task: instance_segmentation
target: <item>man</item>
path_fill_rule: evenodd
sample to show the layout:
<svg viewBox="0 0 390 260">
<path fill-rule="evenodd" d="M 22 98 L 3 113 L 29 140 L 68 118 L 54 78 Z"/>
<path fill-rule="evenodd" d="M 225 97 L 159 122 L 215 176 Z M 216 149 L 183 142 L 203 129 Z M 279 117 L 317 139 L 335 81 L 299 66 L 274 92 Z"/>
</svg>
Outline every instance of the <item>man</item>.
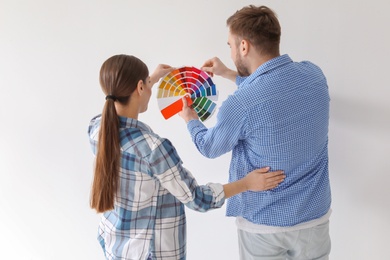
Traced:
<svg viewBox="0 0 390 260">
<path fill-rule="evenodd" d="M 238 230 L 240 259 L 328 259 L 330 251 L 329 222 L 331 199 L 331 194 L 328 173 L 328 145 L 329 97 L 326 79 L 320 68 L 310 62 L 293 62 L 288 55 L 280 55 L 279 50 L 281 30 L 278 19 L 272 10 L 264 6 L 256 7 L 251 5 L 238 11 L 226 21 L 229 28 L 228 44 L 231 49 L 231 57 L 238 71 L 230 70 L 217 57 L 206 61 L 202 69 L 212 75 L 218 75 L 236 82 L 238 89 L 224 101 L 218 113 L 216 126 L 208 129 L 199 121 L 195 111 L 187 106 L 185 99 L 183 109 L 180 115 L 187 123 L 187 127 L 198 150 L 206 157 L 213 158 L 232 151 L 229 181 L 235 181 L 244 177 L 244 173 L 263 166 L 271 166 L 271 169 L 284 169 L 286 177 L 285 181 L 274 190 L 262 192 L 246 192 L 231 198 L 227 205 L 227 216 L 235 216 Z"/>
</svg>

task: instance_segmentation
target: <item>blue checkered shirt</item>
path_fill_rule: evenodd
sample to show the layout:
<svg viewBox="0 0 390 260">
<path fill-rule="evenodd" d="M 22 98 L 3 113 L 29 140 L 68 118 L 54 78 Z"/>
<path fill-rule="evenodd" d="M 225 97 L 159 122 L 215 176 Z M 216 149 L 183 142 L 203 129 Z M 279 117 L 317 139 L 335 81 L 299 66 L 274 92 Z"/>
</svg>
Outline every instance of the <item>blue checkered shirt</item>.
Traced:
<svg viewBox="0 0 390 260">
<path fill-rule="evenodd" d="M 187 127 L 198 150 L 206 157 L 214 158 L 226 153 L 232 151 L 229 180 L 231 182 L 242 178 L 246 174 L 256 168 L 268 166 L 275 170 L 280 169 L 285 171 L 286 177 L 285 181 L 272 191 L 256 192 L 249 191 L 237 195 L 229 199 L 227 203 L 227 216 L 240 216 L 253 223 L 262 225 L 286 227 L 316 219 L 326 214 L 330 208 L 331 202 L 331 194 L 328 173 L 328 144 L 329 96 L 326 78 L 319 67 L 310 62 L 293 62 L 288 55 L 282 55 L 263 64 L 253 73 L 247 77 L 237 77 L 236 82 L 239 88 L 223 102 L 218 112 L 216 125 L 208 129 L 198 120 L 193 120 L 188 123 Z"/>
<path fill-rule="evenodd" d="M 183 167 L 182 162 L 175 149 L 169 140 L 160 137 L 151 130 L 146 124 L 134 119 L 119 117 L 120 127 L 121 164 L 120 171 L 120 184 L 116 196 L 115 209 L 104 213 L 98 229 L 98 238 L 107 259 L 162 259 L 167 260 L 186 259 L 186 222 L 184 205 L 192 209 L 203 212 L 215 208 L 221 207 L 224 202 L 223 186 L 219 184 L 210 184 L 199 186 L 189 171 Z M 96 155 L 96 147 L 101 118 L 98 116 L 92 119 L 88 130 L 93 151 Z"/>
</svg>

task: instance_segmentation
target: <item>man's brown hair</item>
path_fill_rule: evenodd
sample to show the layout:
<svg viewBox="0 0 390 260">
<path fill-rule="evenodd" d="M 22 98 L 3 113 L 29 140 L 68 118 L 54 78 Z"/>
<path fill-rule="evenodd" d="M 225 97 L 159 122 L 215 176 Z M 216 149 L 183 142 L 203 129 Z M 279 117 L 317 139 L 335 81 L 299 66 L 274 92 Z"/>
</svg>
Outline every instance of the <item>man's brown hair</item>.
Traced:
<svg viewBox="0 0 390 260">
<path fill-rule="evenodd" d="M 249 5 L 237 11 L 237 12 L 227 19 L 227 25 L 230 29 L 230 33 L 239 37 L 239 39 L 244 39 L 249 41 L 256 49 L 265 54 L 275 55 L 279 55 L 279 48 L 281 32 L 281 28 L 276 15 L 271 9 L 265 6 L 261 6 L 257 7 L 253 5 Z"/>
</svg>

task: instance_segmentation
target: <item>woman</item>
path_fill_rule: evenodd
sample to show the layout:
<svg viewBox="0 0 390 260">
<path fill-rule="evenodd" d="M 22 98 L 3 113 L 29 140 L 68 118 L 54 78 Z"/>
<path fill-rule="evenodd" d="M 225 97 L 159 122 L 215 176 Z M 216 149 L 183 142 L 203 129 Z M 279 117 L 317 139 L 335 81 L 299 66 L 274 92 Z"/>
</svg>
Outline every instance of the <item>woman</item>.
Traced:
<svg viewBox="0 0 390 260">
<path fill-rule="evenodd" d="M 147 66 L 137 57 L 125 55 L 116 55 L 105 61 L 100 69 L 100 83 L 106 99 L 102 114 L 92 119 L 89 128 L 90 141 L 96 157 L 95 169 L 90 201 L 91 207 L 99 213 L 104 213 L 99 228 L 98 238 L 107 259 L 186 259 L 186 223 L 184 205 L 192 209 L 202 212 L 222 206 L 226 198 L 248 190 L 259 191 L 276 187 L 284 178 L 283 172 L 278 171 L 265 174 L 269 168 L 256 170 L 237 182 L 223 185 L 219 184 L 210 184 L 199 186 L 189 171 L 183 167 L 182 162 L 175 149 L 169 140 L 160 137 L 151 130 L 149 126 L 138 120 L 138 115 L 147 109 L 153 86 L 162 76 L 174 69 L 167 65 L 159 65 L 150 77 Z"/>
</svg>

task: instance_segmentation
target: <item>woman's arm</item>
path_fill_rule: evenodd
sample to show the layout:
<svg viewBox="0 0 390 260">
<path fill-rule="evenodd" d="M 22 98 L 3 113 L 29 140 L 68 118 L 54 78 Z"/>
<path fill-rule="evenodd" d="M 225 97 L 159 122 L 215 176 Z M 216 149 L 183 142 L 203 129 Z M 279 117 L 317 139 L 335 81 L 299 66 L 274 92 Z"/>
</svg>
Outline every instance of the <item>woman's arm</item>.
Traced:
<svg viewBox="0 0 390 260">
<path fill-rule="evenodd" d="M 188 170 L 182 166 L 182 162 L 176 150 L 168 139 L 159 139 L 155 144 L 149 157 L 150 169 L 153 173 L 153 175 L 167 191 L 188 207 L 196 211 L 205 212 L 214 208 L 220 208 L 224 203 L 226 198 L 248 190 L 259 191 L 273 188 L 284 179 L 283 171 L 279 171 L 267 173 L 270 168 L 264 168 L 252 171 L 243 178 L 233 183 L 223 185 L 216 183 L 209 183 L 206 185 L 198 185 L 196 180 Z"/>
</svg>

